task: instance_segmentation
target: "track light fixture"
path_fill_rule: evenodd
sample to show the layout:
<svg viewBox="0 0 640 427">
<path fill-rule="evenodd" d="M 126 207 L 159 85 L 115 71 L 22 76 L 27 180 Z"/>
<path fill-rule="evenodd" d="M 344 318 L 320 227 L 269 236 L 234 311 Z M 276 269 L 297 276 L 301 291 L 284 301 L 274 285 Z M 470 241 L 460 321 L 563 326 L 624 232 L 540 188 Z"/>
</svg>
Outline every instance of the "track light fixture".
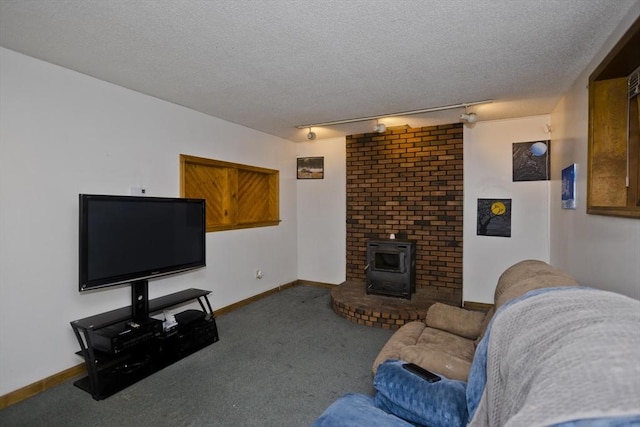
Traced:
<svg viewBox="0 0 640 427">
<path fill-rule="evenodd" d="M 307 139 L 311 141 L 315 140 L 317 135 L 315 134 L 317 133 L 313 132 L 311 127 L 309 127 L 309 132 L 307 134 Z"/>
<path fill-rule="evenodd" d="M 466 103 L 436 107 L 429 108 L 418 110 L 390 113 L 376 116 L 362 117 L 340 120 L 318 123 L 313 123 L 298 125 L 295 127 L 299 129 L 309 128 L 315 126 L 329 126 L 374 120 L 385 118 L 402 116 L 420 114 L 453 109 L 464 107 L 481 104 L 491 103 L 493 100 L 485 100 L 481 101 L 471 102 Z M 467 120 L 467 123 L 471 123 L 476 121 L 475 113 L 469 113 L 474 116 L 475 119 Z M 378 132 L 376 127 L 374 131 Z"/>
<path fill-rule="evenodd" d="M 470 112 L 468 112 L 468 106 L 465 106 L 465 113 L 460 116 L 460 120 L 466 124 L 466 125 L 470 126 L 476 122 L 477 121 L 477 117 L 476 113 Z"/>
<path fill-rule="evenodd" d="M 465 122 L 471 124 L 476 122 L 477 120 L 477 115 L 474 113 L 470 113 L 466 114 L 467 113 L 460 115 L 460 119 Z"/>
<path fill-rule="evenodd" d="M 378 123 L 378 120 L 376 120 L 376 123 L 373 128 L 373 131 L 379 133 L 384 133 L 386 130 L 386 125 L 383 123 Z"/>
</svg>

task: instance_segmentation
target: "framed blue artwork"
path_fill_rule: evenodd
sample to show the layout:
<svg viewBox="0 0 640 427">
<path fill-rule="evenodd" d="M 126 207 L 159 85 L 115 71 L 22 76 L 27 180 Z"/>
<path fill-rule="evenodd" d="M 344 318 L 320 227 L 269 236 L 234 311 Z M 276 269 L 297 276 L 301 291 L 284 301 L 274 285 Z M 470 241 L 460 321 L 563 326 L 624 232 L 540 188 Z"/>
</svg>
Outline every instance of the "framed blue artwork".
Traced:
<svg viewBox="0 0 640 427">
<path fill-rule="evenodd" d="M 561 201 L 561 205 L 563 209 L 576 209 L 576 175 L 577 165 L 574 163 L 567 167 L 562 170 L 562 178 Z"/>
</svg>

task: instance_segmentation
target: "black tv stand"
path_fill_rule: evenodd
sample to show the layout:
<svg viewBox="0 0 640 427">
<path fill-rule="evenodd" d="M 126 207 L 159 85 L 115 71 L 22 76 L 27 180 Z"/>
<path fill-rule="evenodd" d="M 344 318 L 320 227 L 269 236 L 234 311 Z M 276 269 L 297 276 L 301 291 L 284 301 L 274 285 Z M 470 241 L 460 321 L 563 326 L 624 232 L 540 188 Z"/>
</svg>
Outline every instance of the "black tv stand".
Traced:
<svg viewBox="0 0 640 427">
<path fill-rule="evenodd" d="M 168 308 L 197 300 L 202 310 L 187 310 L 176 315 L 178 325 L 166 331 L 162 328 L 162 321 L 147 317 L 143 319 L 139 316 L 133 317 L 131 306 L 118 309 L 70 322 L 81 349 L 76 353 L 84 358 L 88 375 L 74 382 L 77 387 L 91 394 L 95 400 L 102 400 L 177 361 L 219 340 L 215 318 L 208 297 L 211 291 L 195 289 L 188 289 L 148 301 L 148 314 L 158 313 Z"/>
</svg>

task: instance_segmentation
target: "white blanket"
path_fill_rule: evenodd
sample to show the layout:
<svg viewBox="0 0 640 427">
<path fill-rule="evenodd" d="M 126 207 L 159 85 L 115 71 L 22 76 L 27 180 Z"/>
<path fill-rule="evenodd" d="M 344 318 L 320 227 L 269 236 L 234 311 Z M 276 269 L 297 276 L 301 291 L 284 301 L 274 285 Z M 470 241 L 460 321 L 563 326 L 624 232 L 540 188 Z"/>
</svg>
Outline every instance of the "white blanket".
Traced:
<svg viewBox="0 0 640 427">
<path fill-rule="evenodd" d="M 561 288 L 517 301 L 497 313 L 490 329 L 486 366 L 486 384 L 478 407 L 471 421 L 470 426 L 544 426 L 573 421 L 598 418 L 603 419 L 634 416 L 640 417 L 640 301 L 614 293 L 587 288 Z"/>
</svg>

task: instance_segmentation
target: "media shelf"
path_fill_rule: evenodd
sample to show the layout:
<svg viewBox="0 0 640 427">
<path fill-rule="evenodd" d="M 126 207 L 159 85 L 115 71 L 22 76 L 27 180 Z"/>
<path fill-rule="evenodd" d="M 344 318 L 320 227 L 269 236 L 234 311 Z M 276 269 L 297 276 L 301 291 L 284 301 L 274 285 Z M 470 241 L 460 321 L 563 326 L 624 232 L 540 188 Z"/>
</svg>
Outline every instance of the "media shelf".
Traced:
<svg viewBox="0 0 640 427">
<path fill-rule="evenodd" d="M 81 349 L 76 354 L 84 358 L 88 375 L 74 382 L 77 387 L 91 394 L 95 400 L 102 400 L 177 361 L 219 340 L 215 318 L 208 297 L 211 291 L 195 289 L 188 289 L 149 301 L 149 314 L 158 313 L 165 309 L 198 300 L 201 310 L 186 310 L 176 315 L 177 326 L 165 331 L 160 320 L 149 318 L 141 320 L 133 320 L 131 306 L 121 308 L 70 322 Z"/>
</svg>

